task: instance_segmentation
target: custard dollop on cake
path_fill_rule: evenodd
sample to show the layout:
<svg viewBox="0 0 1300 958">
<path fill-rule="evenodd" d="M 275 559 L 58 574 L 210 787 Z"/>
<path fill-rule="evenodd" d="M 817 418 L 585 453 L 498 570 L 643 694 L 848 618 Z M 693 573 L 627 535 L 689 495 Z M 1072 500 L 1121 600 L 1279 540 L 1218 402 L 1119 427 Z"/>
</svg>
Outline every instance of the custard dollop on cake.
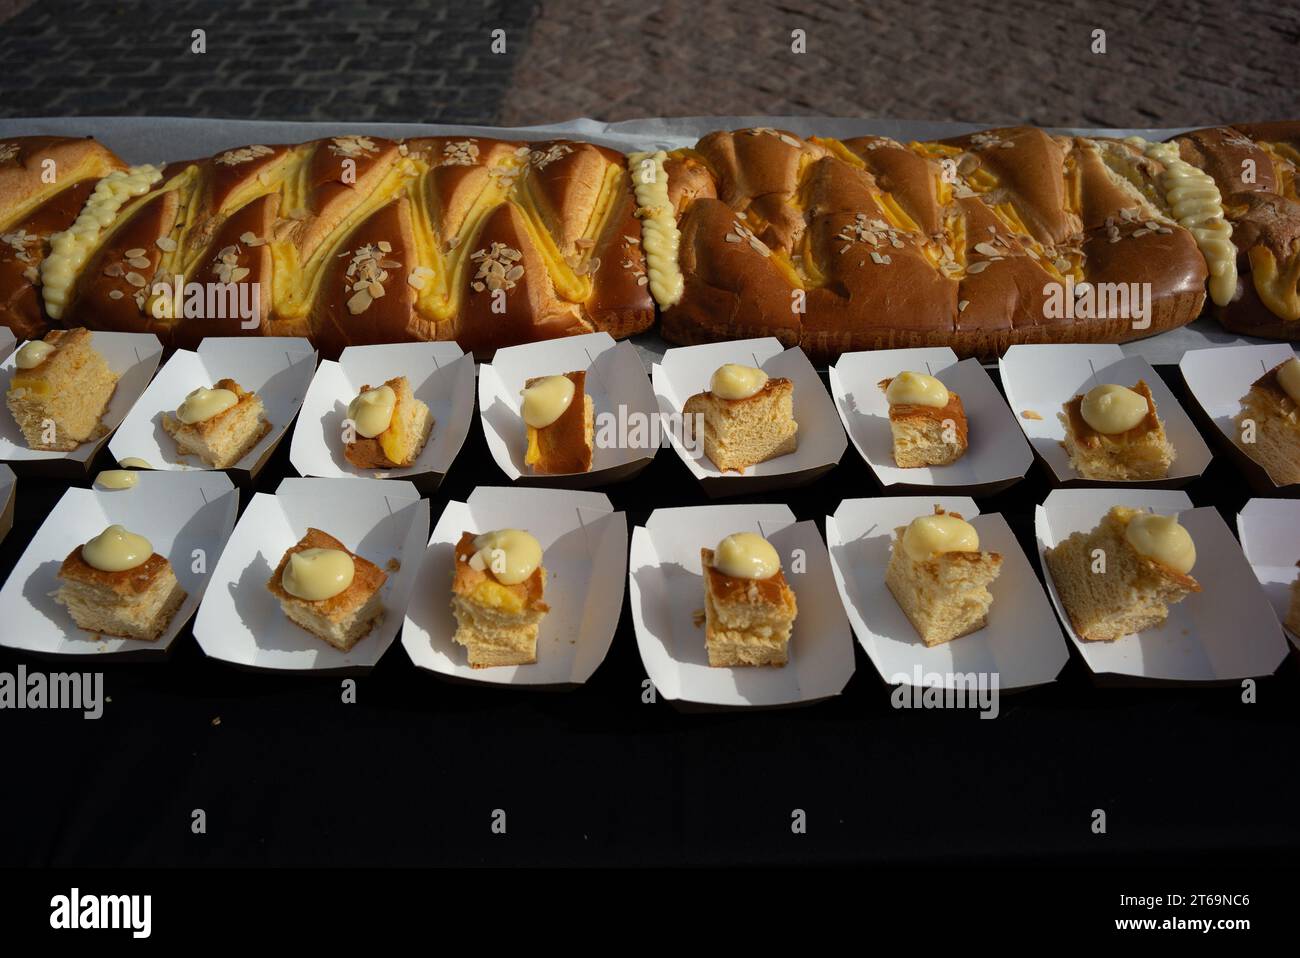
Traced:
<svg viewBox="0 0 1300 958">
<path fill-rule="evenodd" d="M 1234 441 L 1247 455 L 1265 469 L 1272 481 L 1278 485 L 1300 484 L 1300 358 L 1292 357 L 1269 370 L 1253 383 L 1246 395 L 1240 400 L 1241 408 L 1235 419 Z"/>
<path fill-rule="evenodd" d="M 699 417 L 703 425 L 703 452 L 720 471 L 742 471 L 750 466 L 794 452 L 797 448 L 798 424 L 793 415 L 793 385 L 790 379 L 770 377 L 761 369 L 735 364 L 724 364 L 711 375 L 710 390 L 692 395 L 683 406 L 683 414 L 688 417 Z"/>
<path fill-rule="evenodd" d="M 1085 479 L 1116 481 L 1166 479 L 1176 451 L 1168 440 L 1149 386 L 1141 379 L 1131 388 L 1109 383 L 1099 385 L 1065 403 L 1059 416 L 1067 436 L 1062 444 L 1068 455 L 1071 466 Z"/>
<path fill-rule="evenodd" d="M 369 633 L 384 612 L 381 593 L 388 576 L 378 566 L 350 550 L 339 540 L 317 528 L 308 528 L 306 534 L 285 552 L 266 587 L 280 602 L 283 613 L 294 623 L 341 651 L 347 652 Z"/>
<path fill-rule="evenodd" d="M 586 391 L 586 370 L 579 370 L 557 375 L 528 378 L 522 392 L 521 413 L 526 431 L 525 463 L 537 474 L 564 474 L 589 472 L 592 466 L 594 451 L 594 403 Z"/>
<path fill-rule="evenodd" d="M 1168 606 L 1202 589 L 1190 573 L 1197 557 L 1192 537 L 1174 516 L 1153 515 L 1130 507 L 1114 506 L 1091 532 L 1075 532 L 1045 552 L 1048 568 L 1074 630 L 1084 641 L 1111 641 L 1161 625 L 1168 617 Z"/>
<path fill-rule="evenodd" d="M 899 468 L 912 468 L 947 465 L 961 458 L 967 450 L 969 442 L 969 426 L 960 395 L 949 389 L 934 376 L 911 371 L 906 371 L 878 383 L 888 402 L 894 461 Z"/>
<path fill-rule="evenodd" d="M 786 581 L 777 551 L 763 536 L 752 532 L 737 532 L 724 537 L 715 549 L 701 548 L 701 558 L 705 587 L 705 644 L 710 666 L 719 667 L 772 665 L 783 666 L 788 662 L 790 638 L 797 611 L 795 594 Z"/>
<path fill-rule="evenodd" d="M 162 427 L 175 441 L 179 455 L 196 455 L 213 469 L 224 469 L 235 465 L 270 431 L 271 425 L 265 418 L 262 400 L 254 392 L 246 391 L 233 379 L 223 378 L 211 387 L 199 387 L 189 393 L 173 414 L 163 414 Z"/>
<path fill-rule="evenodd" d="M 416 462 L 429 437 L 434 424 L 428 405 L 416 398 L 405 376 L 397 376 L 376 387 L 364 385 L 361 391 L 349 404 L 347 416 L 352 425 L 352 436 L 345 444 L 344 453 L 348 461 L 359 468 L 372 469 L 407 468 Z"/>
<path fill-rule="evenodd" d="M 61 583 L 54 600 L 67 607 L 76 625 L 87 632 L 145 641 L 156 641 L 162 634 L 187 595 L 177 581 L 168 558 L 155 553 L 150 540 L 114 523 L 85 543 L 76 547 L 64 560 L 57 575 Z"/>
<path fill-rule="evenodd" d="M 934 646 L 968 635 L 985 627 L 993 600 L 989 587 L 1000 574 L 1003 560 L 1001 554 L 981 550 L 978 531 L 958 513 L 946 511 L 936 506 L 933 515 L 917 517 L 908 526 L 896 528 L 885 579 L 887 586 L 925 645 Z"/>
<path fill-rule="evenodd" d="M 27 342 L 15 355 L 15 368 L 6 396 L 6 402 L 29 447 L 44 450 L 68 451 L 105 433 L 101 422 L 116 387 L 118 377 L 92 345 L 92 334 L 87 329 L 53 330 L 43 340 Z"/>
<path fill-rule="evenodd" d="M 544 599 L 547 573 L 543 565 L 543 548 L 534 536 L 521 529 L 499 529 L 480 534 L 465 531 L 455 546 L 451 606 L 458 625 L 453 641 L 466 647 L 469 665 L 475 668 L 536 663 L 537 641 L 541 623 L 549 608 Z"/>
</svg>

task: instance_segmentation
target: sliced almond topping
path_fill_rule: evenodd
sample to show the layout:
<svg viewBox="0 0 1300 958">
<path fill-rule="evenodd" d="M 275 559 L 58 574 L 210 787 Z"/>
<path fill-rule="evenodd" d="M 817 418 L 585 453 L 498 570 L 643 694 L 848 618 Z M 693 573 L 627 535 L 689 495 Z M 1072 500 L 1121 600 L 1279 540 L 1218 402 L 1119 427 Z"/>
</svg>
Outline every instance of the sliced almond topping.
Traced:
<svg viewBox="0 0 1300 958">
<path fill-rule="evenodd" d="M 372 298 L 369 293 L 363 290 L 354 294 L 347 302 L 347 307 L 350 313 L 354 315 L 361 313 L 368 309 L 372 302 Z"/>
</svg>

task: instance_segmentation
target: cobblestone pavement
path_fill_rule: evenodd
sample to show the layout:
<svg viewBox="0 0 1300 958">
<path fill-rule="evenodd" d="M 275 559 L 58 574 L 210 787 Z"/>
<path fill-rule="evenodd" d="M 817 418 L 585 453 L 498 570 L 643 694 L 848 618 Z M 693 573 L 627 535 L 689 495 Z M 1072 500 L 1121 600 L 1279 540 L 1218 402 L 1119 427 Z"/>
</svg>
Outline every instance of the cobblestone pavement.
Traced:
<svg viewBox="0 0 1300 958">
<path fill-rule="evenodd" d="M 605 119 L 690 114 L 815 114 L 1075 125 L 1159 126 L 1289 117 L 1300 112 L 1295 86 L 1300 53 L 1300 3 L 1227 0 L 1159 4 L 1143 0 L 1103 0 L 1084 6 L 1039 0 L 924 4 L 915 0 L 822 0 L 814 5 L 794 0 L 642 0 L 492 0 L 481 2 L 318 0 L 179 0 L 131 3 L 96 0 L 0 0 L 0 115 L 140 114 L 322 120 L 422 120 L 524 124 L 587 116 Z M 206 30 L 207 53 L 191 53 L 191 30 Z M 495 29 L 506 30 L 505 54 L 490 51 Z M 1105 30 L 1106 53 L 1092 53 L 1093 30 Z M 805 31 L 806 53 L 791 52 L 793 30 Z"/>
</svg>

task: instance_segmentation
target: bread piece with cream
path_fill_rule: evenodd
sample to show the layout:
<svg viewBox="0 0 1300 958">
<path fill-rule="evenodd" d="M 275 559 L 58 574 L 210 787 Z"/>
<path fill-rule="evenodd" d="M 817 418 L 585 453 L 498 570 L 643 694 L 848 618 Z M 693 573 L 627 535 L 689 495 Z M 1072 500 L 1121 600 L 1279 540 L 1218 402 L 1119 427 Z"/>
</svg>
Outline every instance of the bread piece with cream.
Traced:
<svg viewBox="0 0 1300 958">
<path fill-rule="evenodd" d="M 426 443 L 434 424 L 429 407 L 415 397 L 405 376 L 398 376 L 377 387 L 363 385 L 361 393 L 349 403 L 347 417 L 352 423 L 353 440 L 345 443 L 344 453 L 349 462 L 361 469 L 389 469 L 410 467 L 419 456 Z"/>
<path fill-rule="evenodd" d="M 17 351 L 14 371 L 6 396 L 7 405 L 29 446 L 34 449 L 68 451 L 103 434 L 102 420 L 119 379 L 92 345 L 92 334 L 86 329 L 52 330 L 41 340 L 30 340 Z"/>
<path fill-rule="evenodd" d="M 524 461 L 536 474 L 551 475 L 587 472 L 591 470 L 594 451 L 594 404 L 585 389 L 585 371 L 579 370 L 559 375 L 529 378 L 526 382 L 522 397 L 521 412 L 526 428 L 527 444 Z"/>
<path fill-rule="evenodd" d="M 1267 471 L 1272 481 L 1278 485 L 1300 484 L 1300 359 L 1293 357 L 1268 371 L 1253 383 L 1249 391 L 1241 400 L 1241 409 L 1234 421 L 1236 427 L 1233 439 L 1243 451 Z"/>
<path fill-rule="evenodd" d="M 907 371 L 878 383 L 888 402 L 895 463 L 900 468 L 947 465 L 962 457 L 968 448 L 968 424 L 960 396 L 949 390 L 935 376 Z"/>
<path fill-rule="evenodd" d="M 1064 426 L 1066 438 L 1062 444 L 1069 456 L 1070 464 L 1083 478 L 1112 481 L 1166 479 L 1176 451 L 1168 440 L 1149 386 L 1141 380 L 1132 389 L 1114 384 L 1103 384 L 1071 399 L 1058 416 Z"/>
<path fill-rule="evenodd" d="M 150 541 L 118 525 L 110 525 L 102 533 L 74 549 L 64 560 L 57 574 L 60 584 L 54 600 L 66 607 L 78 627 L 88 632 L 144 641 L 156 641 L 166 629 L 171 619 L 186 597 L 167 558 L 154 552 Z"/>
<path fill-rule="evenodd" d="M 173 414 L 163 413 L 162 427 L 175 440 L 179 455 L 196 455 L 213 469 L 226 469 L 237 463 L 270 431 L 272 425 L 265 419 L 262 401 L 255 393 L 246 391 L 233 379 L 223 378 L 211 388 L 200 387 L 191 392 Z"/>
<path fill-rule="evenodd" d="M 268 590 L 278 599 L 287 618 L 340 651 L 347 652 L 357 644 L 383 615 L 381 590 L 388 577 L 379 567 L 349 550 L 338 540 L 317 528 L 309 528 L 302 539 L 286 551 L 267 584 Z"/>
<path fill-rule="evenodd" d="M 705 643 L 710 667 L 749 666 L 784 666 L 789 660 L 789 642 L 797 611 L 797 598 L 785 579 L 778 554 L 768 541 L 757 533 L 741 532 L 726 536 L 715 549 L 701 548 L 701 558 L 705 587 Z"/>
<path fill-rule="evenodd" d="M 1085 641 L 1111 641 L 1161 625 L 1168 617 L 1168 606 L 1202 589 L 1190 573 L 1197 557 L 1194 542 L 1175 516 L 1164 516 L 1115 505 L 1092 531 L 1073 533 L 1045 552 L 1048 569 L 1076 634 Z"/>
<path fill-rule="evenodd" d="M 796 451 L 798 441 L 798 425 L 793 415 L 793 385 L 790 379 L 769 377 L 762 369 L 737 364 L 725 364 L 713 372 L 708 390 L 691 396 L 684 405 L 683 412 L 686 417 L 702 416 L 704 453 L 720 471 L 742 471 L 747 467 Z"/>
<path fill-rule="evenodd" d="M 907 526 L 896 528 L 885 578 L 887 586 L 926 646 L 935 646 L 968 635 L 985 627 L 993 597 L 988 587 L 1000 574 L 1003 559 L 1000 554 L 981 550 L 977 531 L 957 513 L 946 512 L 937 506 L 933 515 L 919 517 Z"/>
<path fill-rule="evenodd" d="M 531 534 L 518 529 L 502 529 L 481 534 L 465 531 L 456 546 L 451 593 L 452 610 L 457 622 L 454 641 L 466 648 L 469 665 L 474 668 L 533 664 L 537 658 L 537 640 L 541 623 L 549 608 L 544 600 L 546 577 L 541 546 Z"/>
</svg>

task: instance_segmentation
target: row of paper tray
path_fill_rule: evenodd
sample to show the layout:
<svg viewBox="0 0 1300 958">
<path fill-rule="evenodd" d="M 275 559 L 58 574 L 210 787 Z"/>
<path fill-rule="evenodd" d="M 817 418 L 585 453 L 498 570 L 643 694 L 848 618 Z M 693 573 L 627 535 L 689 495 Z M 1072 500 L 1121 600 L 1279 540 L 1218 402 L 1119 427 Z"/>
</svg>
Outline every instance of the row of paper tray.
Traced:
<svg viewBox="0 0 1300 958">
<path fill-rule="evenodd" d="M 1072 531 L 1090 528 L 1116 503 L 1178 513 L 1199 547 L 1195 574 L 1205 589 L 1174 606 L 1164 627 L 1112 643 L 1084 643 L 1071 632 L 1049 577 L 1046 591 L 1002 515 L 980 514 L 973 499 L 945 494 L 844 500 L 825 521 L 825 536 L 781 504 L 720 504 L 657 510 L 629 538 L 626 518 L 599 492 L 517 487 L 479 487 L 466 502 L 449 501 L 430 536 L 430 505 L 408 481 L 286 478 L 274 494 L 256 493 L 236 525 L 238 492 L 223 472 L 143 472 L 133 490 L 69 489 L 51 511 L 0 591 L 0 644 L 54 657 L 158 657 L 194 617 L 194 635 L 207 656 L 247 668 L 279 670 L 364 670 L 379 661 L 401 629 L 403 646 L 416 667 L 490 684 L 573 685 L 585 682 L 604 660 L 617 630 L 626 588 L 641 659 L 658 692 L 666 698 L 723 705 L 775 705 L 820 699 L 841 692 L 854 670 L 853 634 L 886 682 L 893 684 L 950 683 L 969 673 L 996 673 L 1002 691 L 1051 683 L 1066 664 L 1070 642 L 1092 672 L 1156 681 L 1224 682 L 1272 674 L 1289 651 L 1282 627 L 1300 541 L 1300 500 L 1253 499 L 1236 519 L 1241 545 L 1214 508 L 1194 508 L 1182 491 L 1128 488 L 1054 490 L 1035 512 L 1039 554 Z M 455 642 L 449 596 L 454 544 L 464 530 L 527 527 L 544 547 L 548 605 L 533 666 L 472 670 Z M 882 581 L 893 531 L 937 504 L 971 517 L 984 546 L 1005 556 L 986 629 L 935 649 L 922 646 Z M 699 548 L 745 528 L 759 531 L 776 545 L 799 603 L 789 665 L 784 668 L 715 669 L 707 666 L 697 612 L 704 606 Z M 75 630 L 66 610 L 53 601 L 59 563 L 73 548 L 115 521 L 146 536 L 170 562 L 189 597 L 158 643 L 98 638 Z M 391 573 L 384 588 L 385 618 L 351 653 L 338 652 L 286 620 L 266 584 L 282 553 L 314 524 Z"/>
<path fill-rule="evenodd" d="M 189 391 L 229 375 L 262 397 L 272 429 L 233 469 L 256 476 L 295 420 L 289 458 L 300 475 L 328 478 L 364 475 L 343 458 L 341 436 L 348 403 L 359 390 L 403 373 L 436 419 L 433 435 L 414 465 L 379 477 L 410 479 L 426 489 L 449 470 L 468 433 L 477 406 L 489 449 L 506 480 L 583 489 L 629 478 L 648 465 L 659 448 L 652 428 L 627 433 L 616 443 L 601 442 L 600 424 L 670 424 L 689 396 L 706 388 L 713 369 L 727 361 L 756 365 L 794 382 L 794 414 L 800 428 L 797 452 L 726 475 L 707 459 L 689 452 L 672 426 L 658 430 L 710 496 L 760 493 L 810 481 L 840 462 L 849 438 L 885 489 L 937 489 L 988 495 L 1022 479 L 1037 453 L 1056 485 L 1091 485 L 1075 475 L 1060 444 L 1064 431 L 1057 415 L 1065 401 L 1099 383 L 1149 383 L 1177 457 L 1167 480 L 1148 484 L 1176 489 L 1202 474 L 1212 456 L 1197 427 L 1159 375 L 1142 358 L 1127 357 L 1114 345 L 1016 346 L 999 363 L 1006 399 L 976 360 L 959 361 L 947 347 L 847 353 L 829 371 L 830 392 L 800 349 L 785 350 L 772 338 L 670 349 L 647 375 L 634 347 L 601 333 L 498 350 L 493 362 L 479 367 L 452 342 L 350 347 L 337 362 L 320 362 L 307 340 L 283 338 L 218 338 L 205 340 L 196 351 L 177 350 L 159 371 L 162 349 L 150 334 L 96 333 L 94 343 L 121 377 L 105 421 L 112 435 L 66 454 L 27 449 L 12 417 L 0 412 L 0 460 L 82 474 L 104 440 L 115 458 L 139 457 L 159 470 L 196 470 L 197 460 L 180 458 L 161 426 L 162 413 L 174 410 Z M 525 379 L 584 368 L 599 427 L 592 472 L 556 477 L 533 477 L 523 461 L 526 443 L 518 406 Z M 958 462 L 941 468 L 899 469 L 893 464 L 887 405 L 877 383 L 906 369 L 931 372 L 962 397 L 970 425 L 970 449 Z M 1221 442 L 1261 491 L 1275 489 L 1265 474 L 1230 443 L 1238 401 L 1262 372 L 1293 355 L 1289 344 L 1190 350 L 1179 365 L 1204 417 L 1218 427 Z M 0 365 L 0 390 L 6 389 L 14 368 L 12 355 Z"/>
</svg>

